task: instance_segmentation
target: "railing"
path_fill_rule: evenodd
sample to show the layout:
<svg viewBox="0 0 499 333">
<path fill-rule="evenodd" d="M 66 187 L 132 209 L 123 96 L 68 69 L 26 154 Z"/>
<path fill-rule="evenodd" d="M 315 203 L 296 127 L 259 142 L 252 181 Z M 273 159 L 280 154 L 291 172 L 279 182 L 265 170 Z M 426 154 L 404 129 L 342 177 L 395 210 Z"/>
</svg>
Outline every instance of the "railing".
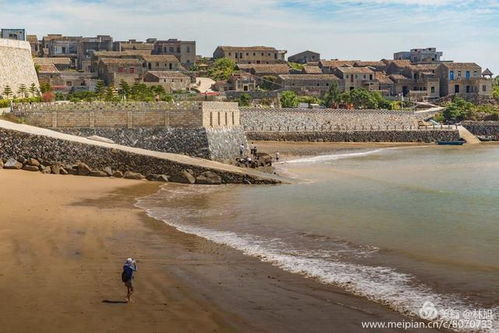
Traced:
<svg viewBox="0 0 499 333">
<path fill-rule="evenodd" d="M 391 125 L 383 126 L 355 126 L 341 125 L 331 126 L 333 125 L 325 126 L 265 126 L 244 126 L 244 130 L 247 132 L 307 132 L 311 133 L 349 131 L 413 131 L 454 130 L 458 129 L 457 125 L 429 125 L 431 126 L 424 125 L 412 126 L 414 125 L 404 126 Z"/>
</svg>

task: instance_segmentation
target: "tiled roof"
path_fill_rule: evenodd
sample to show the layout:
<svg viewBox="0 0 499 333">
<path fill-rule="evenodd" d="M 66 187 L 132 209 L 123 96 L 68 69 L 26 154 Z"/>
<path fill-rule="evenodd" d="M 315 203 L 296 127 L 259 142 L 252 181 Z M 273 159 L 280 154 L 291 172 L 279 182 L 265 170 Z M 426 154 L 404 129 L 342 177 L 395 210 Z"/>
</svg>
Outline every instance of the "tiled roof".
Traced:
<svg viewBox="0 0 499 333">
<path fill-rule="evenodd" d="M 393 64 L 397 66 L 398 67 L 402 67 L 400 68 L 406 67 L 411 65 L 411 61 L 409 60 L 386 60 L 387 65 Z"/>
<path fill-rule="evenodd" d="M 118 58 L 131 57 L 145 55 L 151 54 L 151 50 L 128 50 L 124 51 L 97 51 L 93 53 L 96 57 L 103 58 Z"/>
<path fill-rule="evenodd" d="M 288 80 L 292 81 L 295 80 L 319 80 L 324 81 L 339 80 L 339 79 L 336 75 L 332 74 L 288 74 L 286 75 L 279 75 L 279 77 L 283 80 Z"/>
<path fill-rule="evenodd" d="M 219 48 L 226 52 L 229 52 L 234 51 L 232 52 L 241 51 L 252 51 L 256 52 L 260 51 L 275 51 L 277 50 L 273 47 L 261 46 L 250 46 L 246 47 L 234 46 L 221 46 L 217 47 Z"/>
<path fill-rule="evenodd" d="M 303 68 L 303 72 L 306 74 L 322 74 L 322 71 L 320 67 L 318 66 L 304 65 Z"/>
<path fill-rule="evenodd" d="M 379 83 L 384 84 L 393 84 L 393 81 L 385 74 L 380 72 L 376 72 L 375 77 L 375 78 Z"/>
<path fill-rule="evenodd" d="M 53 64 L 70 65 L 71 63 L 71 59 L 67 57 L 46 57 L 40 58 L 42 57 L 36 57 L 38 58 L 33 58 L 34 63 L 40 65 L 49 64 Z"/>
<path fill-rule="evenodd" d="M 410 80 L 410 79 L 400 74 L 393 74 L 389 76 L 390 79 L 394 81 L 401 80 Z"/>
<path fill-rule="evenodd" d="M 448 62 L 444 62 L 446 63 L 442 63 L 442 65 L 450 69 L 456 69 L 471 68 L 475 68 L 480 67 L 478 64 L 474 63 L 462 63 Z"/>
<path fill-rule="evenodd" d="M 484 71 L 483 71 L 482 75 L 493 75 L 493 74 L 488 68 Z"/>
<path fill-rule="evenodd" d="M 360 60 L 321 60 L 319 63 L 321 67 L 329 67 L 334 68 L 344 66 L 352 66 L 356 63 L 354 62 L 358 62 Z"/>
<path fill-rule="evenodd" d="M 343 73 L 346 73 L 351 74 L 349 73 L 356 74 L 370 74 L 374 73 L 370 68 L 366 67 L 338 67 L 337 70 Z"/>
<path fill-rule="evenodd" d="M 54 64 L 48 63 L 46 64 L 39 64 L 39 73 L 59 73 L 59 71 Z"/>
<path fill-rule="evenodd" d="M 105 64 L 125 64 L 141 66 L 143 64 L 142 63 L 139 59 L 129 58 L 103 58 L 99 61 Z"/>
<path fill-rule="evenodd" d="M 365 67 L 369 66 L 376 67 L 386 66 L 386 64 L 382 61 L 357 61 L 359 62 L 355 62 L 354 65 L 356 67 Z"/>
<path fill-rule="evenodd" d="M 151 62 L 162 62 L 175 63 L 179 63 L 179 62 L 178 58 L 173 55 L 141 55 L 141 57 L 144 61 Z"/>
<path fill-rule="evenodd" d="M 406 66 L 413 70 L 428 72 L 431 72 L 435 70 L 435 69 L 440 65 L 436 63 L 434 64 L 417 64 Z"/>
<path fill-rule="evenodd" d="M 243 64 L 238 64 L 237 67 L 242 70 L 252 70 L 257 74 L 285 74 L 289 73 L 290 67 L 286 64 L 247 64 L 241 65 Z"/>
<path fill-rule="evenodd" d="M 148 71 L 147 74 L 149 74 L 161 79 L 162 78 L 179 78 L 186 79 L 190 77 L 178 71 Z"/>
</svg>

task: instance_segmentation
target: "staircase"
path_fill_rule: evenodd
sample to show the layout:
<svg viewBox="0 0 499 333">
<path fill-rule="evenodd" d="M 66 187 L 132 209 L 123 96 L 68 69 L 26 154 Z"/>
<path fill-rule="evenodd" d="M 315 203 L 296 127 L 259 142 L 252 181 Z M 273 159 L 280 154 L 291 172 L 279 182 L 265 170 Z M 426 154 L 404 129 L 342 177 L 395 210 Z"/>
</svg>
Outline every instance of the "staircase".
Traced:
<svg viewBox="0 0 499 333">
<path fill-rule="evenodd" d="M 458 126 L 458 129 L 460 137 L 465 140 L 467 144 L 479 144 L 480 142 L 480 140 L 463 126 Z"/>
</svg>

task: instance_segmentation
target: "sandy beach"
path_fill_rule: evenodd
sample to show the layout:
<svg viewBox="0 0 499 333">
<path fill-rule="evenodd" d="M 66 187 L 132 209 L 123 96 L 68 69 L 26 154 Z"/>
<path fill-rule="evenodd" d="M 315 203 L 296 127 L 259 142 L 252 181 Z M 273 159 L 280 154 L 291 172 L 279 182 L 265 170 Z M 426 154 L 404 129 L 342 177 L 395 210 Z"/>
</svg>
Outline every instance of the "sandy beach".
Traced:
<svg viewBox="0 0 499 333">
<path fill-rule="evenodd" d="M 161 222 L 148 217 L 144 212 L 133 206 L 135 198 L 156 192 L 160 184 L 131 180 L 49 175 L 20 171 L 0 170 L 0 252 L 2 264 L 0 275 L 0 292 L 2 296 L 0 326 L 2 332 L 116 332 L 120 331 L 153 332 L 361 332 L 361 321 L 400 321 L 409 319 L 380 305 L 294 274 L 288 273 L 222 245 L 217 245 L 201 238 L 181 233 Z M 136 293 L 132 304 L 124 304 L 125 290 L 120 278 L 123 261 L 130 256 L 137 258 L 139 270 L 136 277 Z"/>
</svg>

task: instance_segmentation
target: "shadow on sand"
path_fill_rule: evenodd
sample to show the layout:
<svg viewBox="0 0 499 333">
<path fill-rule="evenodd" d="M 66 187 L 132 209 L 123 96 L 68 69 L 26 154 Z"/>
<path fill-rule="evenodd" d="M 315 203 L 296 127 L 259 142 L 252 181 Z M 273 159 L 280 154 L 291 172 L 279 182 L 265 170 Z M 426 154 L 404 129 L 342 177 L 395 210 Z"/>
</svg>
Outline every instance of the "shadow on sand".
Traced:
<svg viewBox="0 0 499 333">
<path fill-rule="evenodd" d="M 123 300 L 103 300 L 102 303 L 113 304 L 127 304 L 127 302 Z"/>
</svg>

